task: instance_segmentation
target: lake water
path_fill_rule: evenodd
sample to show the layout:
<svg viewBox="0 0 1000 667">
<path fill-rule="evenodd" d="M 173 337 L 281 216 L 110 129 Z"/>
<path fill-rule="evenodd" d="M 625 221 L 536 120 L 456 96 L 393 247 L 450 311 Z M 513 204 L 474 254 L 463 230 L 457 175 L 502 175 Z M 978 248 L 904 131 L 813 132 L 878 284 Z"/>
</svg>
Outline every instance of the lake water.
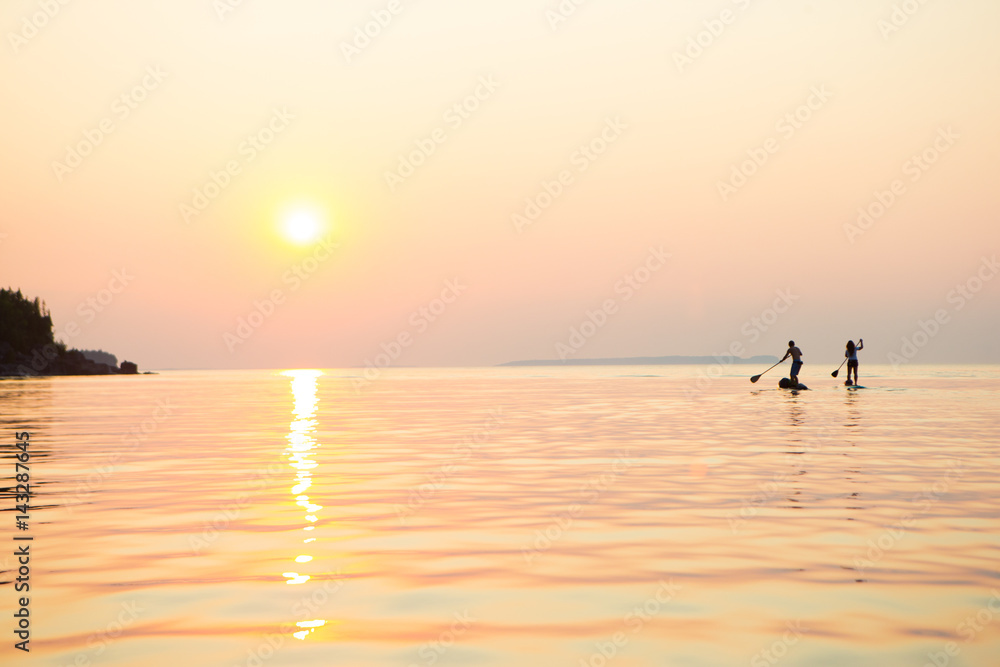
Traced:
<svg viewBox="0 0 1000 667">
<path fill-rule="evenodd" d="M 901 370 L 862 365 L 864 389 L 848 390 L 827 372 L 803 376 L 813 390 L 799 393 L 776 389 L 779 368 L 754 385 L 747 380 L 759 367 L 716 367 L 708 381 L 705 367 L 395 369 L 359 387 L 358 370 L 181 372 L 135 377 L 0 379 L 3 478 L 14 477 L 15 431 L 30 433 L 32 504 L 28 531 L 15 530 L 14 498 L 3 493 L 0 605 L 0 663 L 38 665 L 329 666 L 657 666 L 810 665 L 890 666 L 1000 665 L 1000 404 L 1000 368 L 914 367 Z M 17 535 L 30 540 L 30 655 L 14 649 L 16 557 Z"/>
</svg>

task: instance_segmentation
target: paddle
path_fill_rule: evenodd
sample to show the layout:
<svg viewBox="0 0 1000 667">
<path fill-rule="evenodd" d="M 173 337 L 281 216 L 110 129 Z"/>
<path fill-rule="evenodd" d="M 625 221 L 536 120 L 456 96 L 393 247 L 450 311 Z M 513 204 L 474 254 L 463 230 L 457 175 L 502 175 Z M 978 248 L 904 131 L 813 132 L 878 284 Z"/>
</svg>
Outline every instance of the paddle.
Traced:
<svg viewBox="0 0 1000 667">
<path fill-rule="evenodd" d="M 759 380 L 761 376 L 769 371 L 784 361 L 784 359 L 780 360 L 780 361 L 773 365 L 762 373 L 754 376 L 750 378 L 751 383 L 755 383 Z"/>
</svg>

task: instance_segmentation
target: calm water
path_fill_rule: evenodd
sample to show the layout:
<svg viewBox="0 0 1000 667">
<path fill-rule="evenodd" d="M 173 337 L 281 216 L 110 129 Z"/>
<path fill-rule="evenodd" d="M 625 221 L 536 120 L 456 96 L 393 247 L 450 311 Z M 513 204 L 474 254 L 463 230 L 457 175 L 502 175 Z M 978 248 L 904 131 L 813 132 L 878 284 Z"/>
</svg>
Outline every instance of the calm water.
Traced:
<svg viewBox="0 0 1000 667">
<path fill-rule="evenodd" d="M 804 393 L 776 390 L 777 370 L 752 386 L 746 377 L 762 369 L 734 366 L 692 394 L 699 367 L 391 370 L 359 390 L 355 371 L 166 372 L 156 376 L 0 380 L 4 487 L 13 475 L 14 431 L 29 431 L 34 504 L 28 532 L 14 530 L 13 498 L 3 494 L 0 606 L 0 664 L 64 665 L 627 666 L 834 665 L 1000 665 L 1000 459 L 1000 368 L 910 368 L 900 373 L 863 365 L 865 389 L 848 390 L 825 374 Z M 31 535 L 31 657 L 13 649 L 14 535 Z"/>
</svg>

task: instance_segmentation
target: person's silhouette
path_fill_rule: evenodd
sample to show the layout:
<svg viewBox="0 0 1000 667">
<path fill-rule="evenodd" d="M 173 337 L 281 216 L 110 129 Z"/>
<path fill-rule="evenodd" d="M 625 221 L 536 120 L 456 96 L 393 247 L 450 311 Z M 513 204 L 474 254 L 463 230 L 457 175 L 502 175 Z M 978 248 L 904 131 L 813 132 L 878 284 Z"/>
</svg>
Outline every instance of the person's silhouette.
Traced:
<svg viewBox="0 0 1000 667">
<path fill-rule="evenodd" d="M 859 364 L 857 352 L 863 349 L 863 339 L 859 339 L 857 347 L 852 340 L 848 341 L 846 346 L 845 357 L 847 357 L 847 378 L 844 384 L 851 385 L 858 385 L 858 370 Z M 852 368 L 854 372 L 854 378 L 852 383 L 851 376 Z"/>
<path fill-rule="evenodd" d="M 798 379 L 798 374 L 803 364 L 801 360 L 802 352 L 791 339 L 788 343 L 789 347 L 782 359 L 783 361 L 790 356 L 792 357 L 792 365 L 790 371 L 790 379 L 793 386 L 799 384 Z"/>
</svg>

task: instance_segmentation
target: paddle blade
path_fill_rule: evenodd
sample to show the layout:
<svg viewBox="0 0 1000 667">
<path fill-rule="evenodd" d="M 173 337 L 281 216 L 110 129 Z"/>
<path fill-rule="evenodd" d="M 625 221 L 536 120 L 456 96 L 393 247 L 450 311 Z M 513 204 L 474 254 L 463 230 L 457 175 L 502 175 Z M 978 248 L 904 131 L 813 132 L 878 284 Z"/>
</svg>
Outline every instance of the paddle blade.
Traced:
<svg viewBox="0 0 1000 667">
<path fill-rule="evenodd" d="M 752 377 L 751 376 L 750 381 L 753 383 L 755 383 L 760 379 L 761 375 L 756 375 Z"/>
<path fill-rule="evenodd" d="M 839 369 L 838 369 L 831 373 L 833 378 L 837 378 L 839 373 Z"/>
</svg>

